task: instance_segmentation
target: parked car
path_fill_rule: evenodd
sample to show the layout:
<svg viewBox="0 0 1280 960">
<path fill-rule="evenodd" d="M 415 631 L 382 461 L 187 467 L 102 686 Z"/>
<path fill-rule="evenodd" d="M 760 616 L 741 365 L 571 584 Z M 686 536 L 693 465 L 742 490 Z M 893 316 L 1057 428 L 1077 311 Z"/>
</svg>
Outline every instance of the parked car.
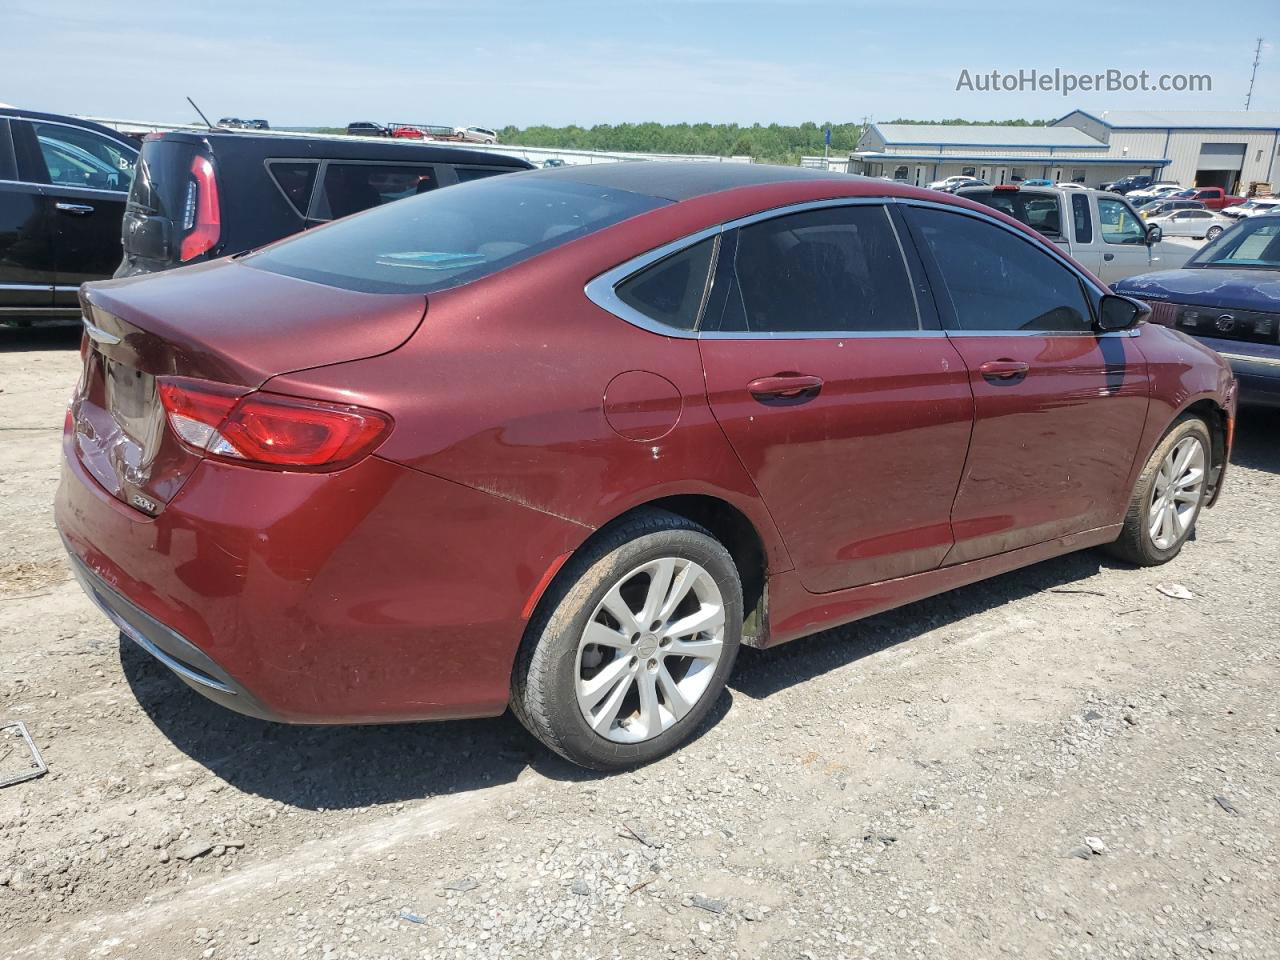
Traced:
<svg viewBox="0 0 1280 960">
<path fill-rule="evenodd" d="M 454 127 L 452 132 L 464 141 L 491 144 L 496 144 L 498 140 L 497 133 L 491 129 L 471 126 L 469 127 Z"/>
<path fill-rule="evenodd" d="M 1124 177 L 1109 184 L 1102 185 L 1101 189 L 1122 195 L 1132 191 L 1149 188 L 1154 182 L 1154 178 L 1147 175 L 1135 175 Z"/>
<path fill-rule="evenodd" d="M 239 118 L 229 117 L 224 117 L 219 120 L 217 126 L 228 128 L 245 128 L 245 122 Z"/>
<path fill-rule="evenodd" d="M 1123 196 L 1097 191 L 1078 191 L 1055 187 L 1049 188 L 1003 185 L 994 187 L 962 189 L 956 195 L 996 209 L 1034 229 L 1107 283 L 1164 266 L 1180 266 L 1192 252 L 1184 246 L 1162 243 L 1160 228 L 1148 228 Z"/>
<path fill-rule="evenodd" d="M 1244 203 L 1223 208 L 1221 212 L 1223 216 L 1234 219 L 1257 215 L 1274 210 L 1280 209 L 1280 198 L 1272 197 L 1258 197 L 1246 200 Z"/>
<path fill-rule="evenodd" d="M 964 175 L 957 175 L 929 183 L 927 188 L 947 192 L 952 192 L 956 189 L 967 186 L 979 186 L 987 182 L 975 177 Z"/>
<path fill-rule="evenodd" d="M 124 258 L 118 262 L 117 277 L 128 277 L 236 254 L 321 223 L 427 191 L 493 175 L 533 168 L 524 160 L 477 151 L 395 141 L 373 143 L 325 138 L 282 137 L 268 134 L 171 132 L 152 136 L 145 141 L 123 223 Z"/>
<path fill-rule="evenodd" d="M 1061 181 L 1055 184 L 1056 188 L 1060 189 L 1081 190 L 1091 189 L 1084 184 L 1068 181 Z"/>
<path fill-rule="evenodd" d="M 1183 236 L 1195 238 L 1215 239 L 1226 229 L 1234 225 L 1236 221 L 1210 210 L 1204 209 L 1177 210 L 1147 218 L 1148 222 L 1159 226 L 1164 236 Z"/>
<path fill-rule="evenodd" d="M 266 130 L 270 129 L 268 122 L 264 119 L 253 119 L 248 121 L 246 126 L 250 129 L 261 130 Z"/>
<path fill-rule="evenodd" d="M 233 709 L 288 722 L 377 722 L 496 715 L 508 708 L 551 749 L 585 766 L 614 769 L 654 759 L 690 736 L 719 697 L 741 641 L 766 647 L 1072 550 L 1104 545 L 1133 564 L 1171 561 L 1222 488 L 1234 407 L 1230 370 L 1214 352 L 1161 327 L 1140 324 L 1147 307 L 1112 293 L 1040 235 L 986 207 L 878 181 L 792 167 L 672 162 L 566 166 L 430 192 L 235 258 L 158 276 L 87 285 L 85 367 L 69 412 L 56 520 L 77 577 L 126 635 L 201 693 Z"/>
<path fill-rule="evenodd" d="M 1275 291 L 1280 285 L 1280 213 L 1244 218 L 1194 254 L 1180 270 L 1164 271 L 1131 277 L 1115 285 L 1117 290 L 1149 302 L 1153 309 L 1152 322 L 1175 328 L 1214 349 L 1228 361 L 1240 384 L 1240 402 L 1280 407 L 1280 312 Z"/>
<path fill-rule="evenodd" d="M 1125 195 L 1136 205 L 1139 201 L 1144 201 L 1162 198 L 1170 194 L 1180 192 L 1184 189 L 1181 185 L 1171 181 L 1158 181 L 1144 189 L 1134 190 Z"/>
<path fill-rule="evenodd" d="M 562 158 L 554 157 L 545 159 L 541 165 L 545 168 L 551 168 L 564 166 L 565 162 Z"/>
<path fill-rule="evenodd" d="M 0 323 L 76 321 L 81 316 L 77 290 L 82 282 L 109 277 L 119 261 L 121 221 L 138 151 L 135 141 L 102 125 L 72 117 L 0 107 Z"/>
<path fill-rule="evenodd" d="M 1031 186 L 1050 187 L 1054 186 L 1054 182 L 1052 180 L 1041 178 L 1032 178 L 1023 180 L 1020 183 L 1021 186 Z"/>
<path fill-rule="evenodd" d="M 1137 212 L 1145 219 L 1164 216 L 1180 210 L 1205 210 L 1206 208 L 1203 202 L 1196 200 L 1153 200 L 1138 207 Z"/>
<path fill-rule="evenodd" d="M 366 136 L 385 137 L 390 136 L 390 131 L 388 127 L 377 123 L 369 122 L 354 122 L 348 124 L 346 128 L 346 134 L 354 136 Z"/>
<path fill-rule="evenodd" d="M 1221 187 L 1199 187 L 1177 192 L 1169 195 L 1169 199 L 1188 199 L 1197 200 L 1203 203 L 1208 210 L 1220 210 L 1226 207 L 1244 203 L 1246 198 L 1228 194 Z"/>
</svg>

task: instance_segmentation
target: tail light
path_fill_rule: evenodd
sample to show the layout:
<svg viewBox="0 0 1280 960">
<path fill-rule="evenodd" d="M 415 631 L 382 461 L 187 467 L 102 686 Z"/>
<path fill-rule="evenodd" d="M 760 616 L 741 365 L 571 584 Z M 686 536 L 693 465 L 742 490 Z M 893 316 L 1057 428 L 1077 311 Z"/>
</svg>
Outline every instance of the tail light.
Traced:
<svg viewBox="0 0 1280 960">
<path fill-rule="evenodd" d="M 370 453 L 385 437 L 393 424 L 389 416 L 377 410 L 267 393 L 251 392 L 213 382 L 176 377 L 159 379 L 158 390 L 172 428 L 185 444 L 208 456 L 249 466 L 316 471 L 334 470 L 350 464 Z"/>
<path fill-rule="evenodd" d="M 217 186 L 212 163 L 207 157 L 198 155 L 193 158 L 183 204 L 182 221 L 183 237 L 180 248 L 179 261 L 186 262 L 212 249 L 220 238 L 220 210 Z"/>
</svg>

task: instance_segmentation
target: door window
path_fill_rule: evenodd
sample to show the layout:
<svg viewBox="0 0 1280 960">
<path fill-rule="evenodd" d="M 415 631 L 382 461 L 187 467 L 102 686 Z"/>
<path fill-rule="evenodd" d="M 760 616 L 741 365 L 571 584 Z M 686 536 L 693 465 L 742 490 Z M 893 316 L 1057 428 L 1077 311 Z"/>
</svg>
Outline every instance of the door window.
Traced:
<svg viewBox="0 0 1280 960">
<path fill-rule="evenodd" d="M 1093 240 L 1092 221 L 1088 197 L 1079 193 L 1073 193 L 1071 198 L 1076 242 L 1080 244 L 1090 244 Z"/>
<path fill-rule="evenodd" d="M 293 208 L 301 216 L 306 216 L 317 173 L 318 163 L 313 161 L 273 161 L 268 164 L 270 174 Z"/>
<path fill-rule="evenodd" d="M 962 330 L 990 331 L 1085 332 L 1091 330 L 1091 312 L 1078 277 L 1050 254 L 1008 230 L 972 216 L 910 206 L 908 216 L 934 261 L 951 302 L 957 327 Z"/>
<path fill-rule="evenodd" d="M 910 276 L 886 209 L 877 205 L 855 205 L 823 209 L 773 218 L 738 229 L 730 292 L 726 298 L 720 330 L 771 333 L 823 333 L 919 330 L 920 324 Z"/>
<path fill-rule="evenodd" d="M 424 165 L 330 162 L 326 168 L 315 217 L 324 220 L 341 218 L 374 207 L 435 189 L 438 183 L 434 166 Z"/>
<path fill-rule="evenodd" d="M 706 239 L 645 268 L 617 286 L 616 293 L 620 300 L 647 317 L 667 326 L 690 331 L 695 326 L 704 295 L 715 239 Z"/>
<path fill-rule="evenodd" d="M 137 154 L 122 144 L 89 130 L 57 123 L 31 122 L 50 183 L 62 185 L 124 192 L 128 190 Z"/>
<path fill-rule="evenodd" d="M 1101 231 L 1104 241 L 1110 244 L 1125 244 L 1129 245 L 1146 243 L 1146 233 L 1139 220 L 1131 211 L 1126 204 L 1119 200 L 1099 197 L 1098 203 Z"/>
<path fill-rule="evenodd" d="M 493 176 L 514 172 L 516 168 L 486 168 L 457 166 L 455 172 L 459 183 L 464 183 Z"/>
</svg>

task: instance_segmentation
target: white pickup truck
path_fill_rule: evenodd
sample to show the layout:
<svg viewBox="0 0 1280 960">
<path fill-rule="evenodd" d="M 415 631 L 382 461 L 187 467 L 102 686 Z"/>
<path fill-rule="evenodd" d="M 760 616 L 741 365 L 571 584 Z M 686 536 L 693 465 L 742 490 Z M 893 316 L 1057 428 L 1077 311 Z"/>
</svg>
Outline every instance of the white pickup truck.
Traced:
<svg viewBox="0 0 1280 960">
<path fill-rule="evenodd" d="M 1132 276 L 1158 270 L 1179 269 L 1194 251 L 1193 247 L 1163 242 L 1160 226 L 1143 222 L 1124 196 L 1095 190 L 1070 190 L 1054 187 L 1021 187 L 1016 184 L 991 187 L 974 187 L 957 190 L 957 195 L 996 209 L 1035 229 L 1108 284 Z"/>
</svg>

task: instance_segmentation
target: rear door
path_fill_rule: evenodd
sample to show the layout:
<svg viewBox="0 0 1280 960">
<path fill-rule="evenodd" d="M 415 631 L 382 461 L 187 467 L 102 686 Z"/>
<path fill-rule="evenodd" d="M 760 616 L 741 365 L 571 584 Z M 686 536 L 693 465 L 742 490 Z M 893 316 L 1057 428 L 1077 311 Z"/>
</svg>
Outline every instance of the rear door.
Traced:
<svg viewBox="0 0 1280 960">
<path fill-rule="evenodd" d="M 121 231 L 125 205 L 137 155 L 135 149 L 90 129 L 63 122 L 42 120 L 14 120 L 14 139 L 25 139 L 29 149 L 26 155 L 34 176 L 46 184 L 47 207 L 55 251 L 54 305 L 74 310 L 78 304 L 77 291 L 81 282 L 110 278 L 122 259 Z"/>
<path fill-rule="evenodd" d="M 975 424 L 964 473 L 951 515 L 956 541 L 947 564 L 973 560 L 1118 522 L 1129 495 L 1128 479 L 1146 416 L 1149 388 L 1146 363 L 1129 332 L 1099 333 L 1092 318 L 1100 294 L 1051 252 L 1007 225 L 977 215 L 911 206 L 906 212 L 927 267 L 946 328 L 965 363 L 975 400 Z"/>
<path fill-rule="evenodd" d="M 973 401 L 960 355 L 940 331 L 915 254 L 899 242 L 899 231 L 884 204 L 853 204 L 781 214 L 747 224 L 724 235 L 710 300 L 699 339 L 711 407 L 779 528 L 805 588 L 825 592 L 937 568 L 953 543 L 949 515 L 971 433 Z"/>
<path fill-rule="evenodd" d="M 0 117 L 0 318 L 23 315 L 24 311 L 36 308 L 46 309 L 51 306 L 56 272 L 51 218 L 44 185 L 22 178 L 10 133 L 10 119 Z"/>
</svg>

